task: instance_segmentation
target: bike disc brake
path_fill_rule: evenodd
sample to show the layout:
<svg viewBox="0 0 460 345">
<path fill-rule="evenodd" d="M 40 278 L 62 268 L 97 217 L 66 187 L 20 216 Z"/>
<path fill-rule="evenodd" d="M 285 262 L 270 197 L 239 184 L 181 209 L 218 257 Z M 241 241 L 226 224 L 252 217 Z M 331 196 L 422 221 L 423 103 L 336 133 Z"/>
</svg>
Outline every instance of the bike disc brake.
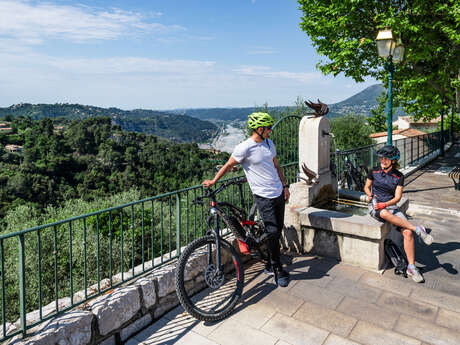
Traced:
<svg viewBox="0 0 460 345">
<path fill-rule="evenodd" d="M 217 289 L 223 285 L 225 276 L 223 271 L 217 269 L 214 265 L 215 264 L 209 264 L 204 273 L 205 279 L 206 284 L 211 288 L 213 289 Z"/>
</svg>

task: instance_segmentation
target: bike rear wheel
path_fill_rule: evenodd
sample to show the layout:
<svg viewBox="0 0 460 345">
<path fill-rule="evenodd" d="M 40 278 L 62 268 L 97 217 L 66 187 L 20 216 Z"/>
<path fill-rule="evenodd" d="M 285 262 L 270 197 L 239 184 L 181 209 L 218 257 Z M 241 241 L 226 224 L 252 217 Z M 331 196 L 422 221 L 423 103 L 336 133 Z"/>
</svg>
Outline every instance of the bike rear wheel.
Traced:
<svg viewBox="0 0 460 345">
<path fill-rule="evenodd" d="M 186 311 L 195 318 L 204 321 L 215 321 L 223 319 L 230 314 L 241 296 L 243 290 L 244 280 L 244 271 L 240 259 L 232 245 L 223 239 L 220 240 L 221 262 L 223 270 L 219 270 L 216 266 L 216 239 L 212 236 L 207 236 L 195 240 L 187 246 L 179 258 L 176 270 L 176 291 L 180 302 Z"/>
</svg>

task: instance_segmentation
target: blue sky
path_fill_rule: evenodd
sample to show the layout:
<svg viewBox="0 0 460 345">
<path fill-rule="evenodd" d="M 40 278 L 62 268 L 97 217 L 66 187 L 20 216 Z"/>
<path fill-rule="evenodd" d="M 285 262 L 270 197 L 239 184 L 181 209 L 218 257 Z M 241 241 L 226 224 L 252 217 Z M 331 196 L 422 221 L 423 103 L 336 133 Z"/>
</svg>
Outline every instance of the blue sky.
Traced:
<svg viewBox="0 0 460 345">
<path fill-rule="evenodd" d="M 314 67 L 320 58 L 315 51 L 308 37 L 299 27 L 301 13 L 295 0 L 236 0 L 228 1 L 192 0 L 68 1 L 0 0 L 0 107 L 20 103 L 78 103 L 107 107 L 161 109 L 209 107 L 232 107 L 262 105 L 293 105 L 298 96 L 308 99 L 319 98 L 328 104 L 340 101 L 375 83 L 373 79 L 359 84 L 348 78 L 324 76 Z"/>
</svg>

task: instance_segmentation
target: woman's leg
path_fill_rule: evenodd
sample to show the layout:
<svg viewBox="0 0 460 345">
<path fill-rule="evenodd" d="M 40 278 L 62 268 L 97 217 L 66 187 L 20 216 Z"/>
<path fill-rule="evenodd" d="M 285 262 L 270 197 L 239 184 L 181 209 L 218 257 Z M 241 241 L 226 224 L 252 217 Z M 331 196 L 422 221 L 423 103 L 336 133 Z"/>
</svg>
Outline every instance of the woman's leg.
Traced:
<svg viewBox="0 0 460 345">
<path fill-rule="evenodd" d="M 433 237 L 427 233 L 425 228 L 422 226 L 415 226 L 409 222 L 403 213 L 399 210 L 394 214 L 390 211 L 386 209 L 380 210 L 380 217 L 386 221 L 403 229 L 406 229 L 417 233 L 426 245 L 431 245 L 433 241 Z"/>
<path fill-rule="evenodd" d="M 403 229 L 411 231 L 415 231 L 417 227 L 412 224 L 406 219 L 397 216 L 393 214 L 389 211 L 385 209 L 383 209 L 380 213 L 380 217 L 386 221 Z"/>
<path fill-rule="evenodd" d="M 414 239 L 413 232 L 408 229 L 404 229 L 403 228 L 402 233 L 404 240 L 404 250 L 409 264 L 415 264 L 415 258 Z"/>
</svg>

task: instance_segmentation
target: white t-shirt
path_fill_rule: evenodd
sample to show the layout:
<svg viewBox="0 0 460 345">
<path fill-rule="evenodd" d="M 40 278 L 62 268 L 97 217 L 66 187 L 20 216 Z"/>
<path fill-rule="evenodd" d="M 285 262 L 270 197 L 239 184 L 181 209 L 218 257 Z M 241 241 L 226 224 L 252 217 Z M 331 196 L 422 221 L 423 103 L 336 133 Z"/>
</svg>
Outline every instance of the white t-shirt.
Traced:
<svg viewBox="0 0 460 345">
<path fill-rule="evenodd" d="M 250 138 L 249 138 L 236 146 L 232 154 L 232 156 L 237 162 L 241 164 L 243 168 L 250 187 L 253 194 L 263 197 L 272 199 L 280 196 L 283 190 L 281 181 L 277 171 L 274 165 L 273 158 L 276 157 L 276 150 L 272 141 L 268 139 L 268 146 L 266 141 L 259 143 Z"/>
</svg>

